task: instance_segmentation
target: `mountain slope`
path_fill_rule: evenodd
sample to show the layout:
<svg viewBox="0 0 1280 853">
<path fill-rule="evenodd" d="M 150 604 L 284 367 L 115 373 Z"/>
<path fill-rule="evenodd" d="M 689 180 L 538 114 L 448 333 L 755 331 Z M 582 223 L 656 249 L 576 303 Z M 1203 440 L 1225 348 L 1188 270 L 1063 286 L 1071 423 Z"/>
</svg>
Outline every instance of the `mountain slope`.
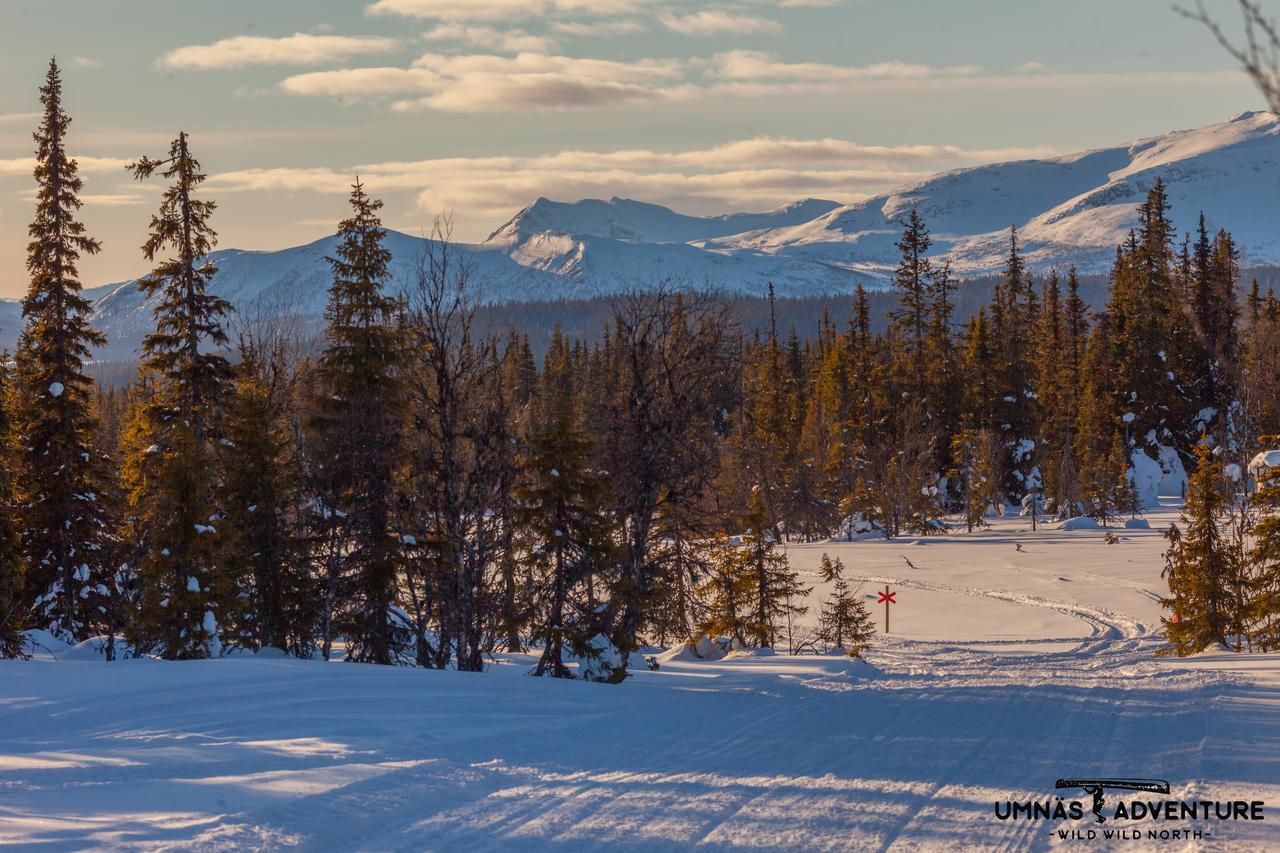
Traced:
<svg viewBox="0 0 1280 853">
<path fill-rule="evenodd" d="M 1254 111 L 1202 129 L 1175 132 L 1117 147 L 1046 160 L 989 165 L 945 173 L 877 197 L 836 209 L 808 223 L 725 238 L 708 246 L 724 251 L 749 250 L 793 259 L 838 264 L 857 262 L 885 274 L 896 261 L 895 243 L 903 214 L 915 207 L 933 232 L 936 253 L 947 255 L 960 273 L 979 274 L 998 270 L 1007 251 L 1007 228 L 1018 225 L 1030 264 L 1036 269 L 1073 264 L 1088 272 L 1103 272 L 1114 256 L 1114 249 L 1137 223 L 1136 207 L 1158 178 L 1168 184 L 1173 219 L 1180 233 L 1193 229 L 1202 210 L 1210 227 L 1230 230 L 1245 251 L 1246 263 L 1269 263 L 1280 260 L 1280 220 L 1274 200 L 1280 196 L 1280 116 Z"/>
<path fill-rule="evenodd" d="M 934 237 L 934 253 L 948 256 L 959 275 L 979 275 L 999 270 L 1006 256 L 1008 226 L 1018 225 L 1027 259 L 1038 270 L 1075 264 L 1085 273 L 1105 271 L 1136 218 L 1136 206 L 1158 178 L 1166 182 L 1178 232 L 1192 231 L 1202 210 L 1210 228 L 1231 230 L 1249 264 L 1280 263 L 1280 117 L 1255 111 L 1199 129 L 1174 132 L 1120 146 L 1049 159 L 993 164 L 943 173 L 851 205 L 809 198 L 769 212 L 703 217 L 686 215 L 658 205 L 616 198 L 562 203 L 539 198 L 477 245 L 457 245 L 458 256 L 472 267 L 473 294 L 485 303 L 591 297 L 650 286 L 665 278 L 759 296 L 771 282 L 781 296 L 799 296 L 848 291 L 856 279 L 873 287 L 886 285 L 895 265 L 902 218 L 913 207 L 923 215 Z M 318 322 L 326 301 L 333 236 L 306 245 L 275 252 L 220 251 L 213 256 L 221 269 L 212 287 L 238 307 L 291 312 Z M 149 307 L 133 281 L 85 291 L 97 299 L 95 323 L 113 342 L 100 356 L 109 359 L 130 358 L 152 321 Z M 427 241 L 393 231 L 388 236 L 397 291 L 412 283 Z M 0 346 L 14 346 L 19 322 L 16 303 L 0 301 Z"/>
</svg>

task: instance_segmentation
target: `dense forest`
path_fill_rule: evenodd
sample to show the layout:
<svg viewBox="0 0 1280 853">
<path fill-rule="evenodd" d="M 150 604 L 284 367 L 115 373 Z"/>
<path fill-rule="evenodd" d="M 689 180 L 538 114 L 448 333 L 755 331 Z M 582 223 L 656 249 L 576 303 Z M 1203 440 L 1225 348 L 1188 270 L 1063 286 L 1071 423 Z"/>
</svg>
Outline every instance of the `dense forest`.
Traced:
<svg viewBox="0 0 1280 853">
<path fill-rule="evenodd" d="M 186 134 L 130 167 L 134 177 L 166 186 L 141 251 L 153 270 L 140 283 L 154 306 L 154 325 L 128 387 L 99 387 L 89 378 L 89 357 L 100 341 L 77 279 L 77 260 L 100 249 L 77 218 L 82 184 L 67 148 L 59 69 L 52 63 L 42 93 L 23 334 L 0 377 L 0 656 L 23 656 L 26 631 L 100 644 L 107 658 L 146 655 L 182 660 L 271 647 L 305 657 L 479 671 L 495 651 L 538 649 L 536 674 L 617 682 L 644 648 L 710 635 L 753 646 L 859 650 L 869 639 L 869 617 L 835 561 L 823 560 L 836 594 L 818 603 L 785 558 L 785 542 L 977 529 L 994 514 L 1020 512 L 1037 522 L 1082 517 L 1107 525 L 1140 512 L 1155 479 L 1186 482 L 1185 528 L 1169 530 L 1167 632 L 1179 654 L 1221 643 L 1264 649 L 1280 646 L 1280 467 L 1249 466 L 1280 432 L 1280 302 L 1269 288 L 1241 285 L 1240 253 L 1227 232 L 1174 233 L 1164 186 L 1154 183 L 1109 275 L 1109 293 L 1091 306 L 1073 269 L 1033 277 L 1011 228 L 1007 264 L 984 305 L 965 307 L 948 263 L 930 254 L 928 224 L 914 212 L 905 217 L 891 296 L 854 289 L 844 317 L 825 309 L 806 333 L 774 312 L 746 329 L 721 295 L 663 282 L 610 301 L 602 330 L 586 336 L 557 329 L 536 349 L 525 333 L 484 322 L 470 278 L 440 225 L 407 290 L 391 293 L 379 203 L 356 181 L 339 235 L 323 334 L 315 344 L 287 317 L 238 313 L 211 291 L 216 205 L 201 193 L 205 177 Z M 817 631 L 800 643 L 791 623 L 807 611 Z"/>
</svg>

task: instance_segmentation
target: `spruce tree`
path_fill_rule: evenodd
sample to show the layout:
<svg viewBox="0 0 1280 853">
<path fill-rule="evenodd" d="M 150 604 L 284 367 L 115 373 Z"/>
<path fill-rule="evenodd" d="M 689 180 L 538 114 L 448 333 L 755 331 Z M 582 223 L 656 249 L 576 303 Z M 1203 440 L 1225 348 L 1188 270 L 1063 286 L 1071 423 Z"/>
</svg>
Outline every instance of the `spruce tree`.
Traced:
<svg viewBox="0 0 1280 853">
<path fill-rule="evenodd" d="M 515 493 L 520 523 L 526 534 L 527 560 L 531 570 L 543 579 L 545 620 L 537 632 L 544 648 L 533 675 L 566 678 L 574 677 L 564 660 L 566 651 L 587 662 L 581 671 L 586 676 L 618 681 L 621 673 L 613 673 L 608 661 L 593 661 L 603 643 L 592 644 L 605 626 L 590 604 L 584 585 L 605 567 L 613 547 L 610 522 L 604 512 L 605 484 L 592 463 L 592 445 L 577 419 L 568 350 L 557 328 L 544 372 L 544 414 L 522 462 L 523 478 Z"/>
<path fill-rule="evenodd" d="M 22 601 L 24 568 L 20 546 L 13 472 L 10 463 L 16 451 L 15 440 L 9 419 L 11 374 L 8 350 L 0 351 L 0 659 L 20 657 L 23 653 L 24 611 Z"/>
<path fill-rule="evenodd" d="M 263 342 L 245 339 L 240 343 L 233 390 L 227 399 L 221 457 L 224 474 L 223 506 L 222 564 L 226 567 L 218 591 L 221 601 L 222 627 L 229 644 L 257 650 L 269 646 L 307 659 L 314 653 L 315 587 L 307 569 L 300 475 L 292 417 L 292 387 L 289 365 L 280 363 L 278 354 L 264 351 Z"/>
<path fill-rule="evenodd" d="M 21 550 L 27 566 L 26 600 L 34 605 L 30 627 L 43 628 L 69 641 L 81 641 L 101 630 L 106 609 L 113 531 L 107 497 L 107 464 L 93 444 L 97 426 L 92 410 L 91 381 L 84 372 L 93 347 L 105 344 L 105 338 L 89 326 L 90 306 L 76 275 L 79 257 L 98 253 L 100 245 L 76 218 L 83 184 L 76 161 L 68 156 L 64 143 L 71 120 L 63 110 L 60 70 L 52 60 L 40 96 L 45 111 L 36 138 L 36 216 L 30 225 L 27 264 L 31 284 L 22 305 L 25 326 L 18 345 L 13 408 L 16 434 L 22 436 L 15 476 L 22 538 Z"/>
<path fill-rule="evenodd" d="M 1280 649 L 1280 467 L 1261 467 L 1252 472 L 1257 482 L 1257 488 L 1249 501 L 1260 514 L 1251 529 L 1252 547 L 1247 555 L 1247 562 L 1250 569 L 1248 622 L 1250 643 L 1261 651 L 1268 652 Z M 1269 440 L 1274 442 L 1277 438 L 1270 435 Z"/>
<path fill-rule="evenodd" d="M 834 582 L 833 594 L 823 602 L 819 617 L 818 638 L 835 649 L 842 650 L 850 657 L 858 657 L 868 648 L 875 633 L 874 621 L 864 602 L 858 595 L 859 589 L 851 589 L 843 574 L 844 566 L 839 559 L 832 560 L 828 554 L 823 553 L 818 571 L 825 582 Z"/>
<path fill-rule="evenodd" d="M 386 235 L 378 215 L 383 202 L 369 198 L 358 180 L 349 196 L 353 214 L 339 226 L 336 257 L 327 259 L 334 273 L 326 313 L 325 346 L 316 366 L 308 424 L 308 442 L 321 487 L 313 521 L 317 537 L 338 539 L 330 554 L 334 561 L 327 569 L 328 597 L 335 609 L 332 629 L 325 632 L 325 652 L 335 632 L 347 636 L 347 660 L 381 664 L 395 663 L 407 644 L 391 615 L 397 592 L 397 577 L 404 559 L 405 535 L 396 533 L 398 500 L 397 469 L 403 442 L 406 403 L 403 382 L 404 342 L 397 320 L 402 303 L 383 291 L 389 280 L 391 253 L 382 245 Z"/>
<path fill-rule="evenodd" d="M 901 257 L 893 280 L 898 306 L 889 314 L 900 345 L 895 366 L 898 381 L 915 402 L 927 405 L 928 343 L 932 304 L 930 285 L 935 273 L 931 260 L 926 256 L 931 244 L 928 228 L 914 207 L 908 215 L 901 238 L 896 245 Z"/>
<path fill-rule="evenodd" d="M 755 592 L 755 582 L 749 571 L 746 552 L 732 542 L 728 536 L 720 535 L 713 540 L 707 575 L 696 590 L 703 600 L 703 616 L 698 623 L 699 630 L 711 638 L 727 637 L 741 646 L 746 646 L 750 610 Z"/>
<path fill-rule="evenodd" d="M 146 180 L 158 172 L 169 182 L 150 226 L 150 235 L 143 247 L 144 257 L 158 265 L 138 283 L 142 293 L 154 302 L 155 330 L 144 337 L 142 369 L 151 388 L 129 427 L 130 452 L 123 465 L 133 534 L 142 551 L 137 563 L 138 612 L 132 632 L 135 649 L 173 659 L 201 658 L 219 654 L 222 640 L 218 626 L 219 590 L 226 583 L 219 571 L 219 450 L 221 404 L 232 375 L 228 360 L 217 351 L 229 342 L 222 323 L 230 304 L 208 291 L 217 267 L 208 257 L 216 244 L 216 233 L 208 223 L 216 203 L 196 197 L 205 177 L 191 152 L 184 132 L 171 145 L 167 158 L 157 160 L 144 156 L 129 167 L 137 180 Z"/>
<path fill-rule="evenodd" d="M 1186 531 L 1171 540 L 1170 550 L 1166 554 L 1169 595 L 1161 601 L 1163 606 L 1172 609 L 1173 617 L 1162 619 L 1171 645 L 1161 653 L 1182 656 L 1198 653 L 1211 646 L 1226 644 L 1231 618 L 1231 584 L 1232 562 L 1228 544 L 1223 539 L 1220 526 L 1225 510 L 1221 464 L 1210 449 L 1202 444 L 1195 446 L 1197 464 L 1189 481 L 1186 503 L 1181 516 Z"/>
<path fill-rule="evenodd" d="M 769 534 L 762 500 L 757 492 L 753 497 L 745 519 L 747 530 L 742 537 L 741 556 L 745 575 L 750 578 L 752 586 L 752 606 L 746 628 L 748 641 L 761 648 L 773 648 L 776 642 L 779 621 L 784 618 L 805 613 L 808 608 L 792 600 L 807 597 L 811 590 L 800 582 L 798 573 L 791 569 L 785 553 L 780 553 Z"/>
</svg>

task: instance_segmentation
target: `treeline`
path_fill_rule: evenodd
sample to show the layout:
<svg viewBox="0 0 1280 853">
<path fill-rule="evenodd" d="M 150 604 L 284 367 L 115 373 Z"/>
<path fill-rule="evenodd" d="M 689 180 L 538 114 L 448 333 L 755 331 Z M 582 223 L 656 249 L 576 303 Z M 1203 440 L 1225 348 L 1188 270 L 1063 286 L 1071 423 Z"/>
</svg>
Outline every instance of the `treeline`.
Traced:
<svg viewBox="0 0 1280 853">
<path fill-rule="evenodd" d="M 0 654 L 22 655 L 24 631 L 99 643 L 108 658 L 140 654 L 187 660 L 273 646 L 296 656 L 479 671 L 494 651 L 537 650 L 536 674 L 618 681 L 637 652 L 707 634 L 746 645 L 862 649 L 870 639 L 870 617 L 836 561 L 823 561 L 834 595 L 816 604 L 779 547 L 784 540 L 932 533 L 954 512 L 971 528 L 1005 508 L 1061 518 L 1087 514 L 1105 524 L 1139 507 L 1137 470 L 1145 464 L 1175 469 L 1207 447 L 1243 460 L 1280 427 L 1275 377 L 1280 361 L 1280 302 L 1255 287 L 1242 307 L 1236 295 L 1239 254 L 1225 231 L 1175 238 L 1162 184 L 1141 205 L 1138 227 L 1117 251 L 1106 307 L 1090 311 L 1073 270 L 1034 281 L 1011 230 L 1007 265 L 987 305 L 960 322 L 955 277 L 930 252 L 927 226 L 914 211 L 905 220 L 890 312 L 878 323 L 869 293 L 857 287 L 848 317 L 820 316 L 814 336 L 780 328 L 777 316 L 746 332 L 719 296 L 661 285 L 612 300 L 606 330 L 592 342 L 554 330 L 540 364 L 527 335 L 479 323 L 467 270 L 439 229 L 408 288 L 391 292 L 379 203 L 357 181 L 339 235 L 322 341 L 314 348 L 288 316 L 239 313 L 211 292 L 214 203 L 201 195 L 204 175 L 183 133 L 162 156 L 139 158 L 133 176 L 166 184 L 142 250 L 154 270 L 140 282 L 155 314 L 138 373 L 126 390 L 96 388 L 85 372 L 91 348 L 99 345 L 76 274 L 77 259 L 100 249 L 77 219 L 81 182 L 68 151 L 58 66 L 51 63 L 42 98 L 24 330 L 11 365 L 5 357 L 0 444 Z M 816 634 L 797 634 L 793 620 L 816 608 Z"/>
</svg>

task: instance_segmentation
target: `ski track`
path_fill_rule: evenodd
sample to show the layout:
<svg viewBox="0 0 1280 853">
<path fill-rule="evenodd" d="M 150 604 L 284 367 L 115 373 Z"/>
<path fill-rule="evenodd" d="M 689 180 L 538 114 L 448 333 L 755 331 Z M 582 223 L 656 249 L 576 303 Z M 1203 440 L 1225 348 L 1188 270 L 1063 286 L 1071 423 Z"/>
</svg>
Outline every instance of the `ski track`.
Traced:
<svg viewBox="0 0 1280 853">
<path fill-rule="evenodd" d="M 483 676 L 296 662 L 243 660 L 188 664 L 7 664 L 0 671 L 0 793 L 0 840 L 43 849 L 229 850 L 783 850 L 1052 849 L 1052 823 L 995 820 L 995 800 L 1052 799 L 1054 779 L 1072 774 L 1169 778 L 1175 797 L 1280 800 L 1280 692 L 1235 675 L 1171 665 L 1152 656 L 1160 642 L 1154 625 L 1103 608 L 1031 595 L 883 575 L 851 578 L 1066 613 L 1088 629 L 1081 636 L 962 642 L 883 637 L 864 663 L 838 658 L 747 657 L 717 662 L 671 663 L 617 687 L 524 679 L 507 666 Z M 1280 846 L 1280 837 L 1267 824 L 1229 825 L 1199 844 L 1162 849 L 1261 849 Z M 84 675 L 50 685 L 27 675 L 39 665 Z"/>
</svg>

